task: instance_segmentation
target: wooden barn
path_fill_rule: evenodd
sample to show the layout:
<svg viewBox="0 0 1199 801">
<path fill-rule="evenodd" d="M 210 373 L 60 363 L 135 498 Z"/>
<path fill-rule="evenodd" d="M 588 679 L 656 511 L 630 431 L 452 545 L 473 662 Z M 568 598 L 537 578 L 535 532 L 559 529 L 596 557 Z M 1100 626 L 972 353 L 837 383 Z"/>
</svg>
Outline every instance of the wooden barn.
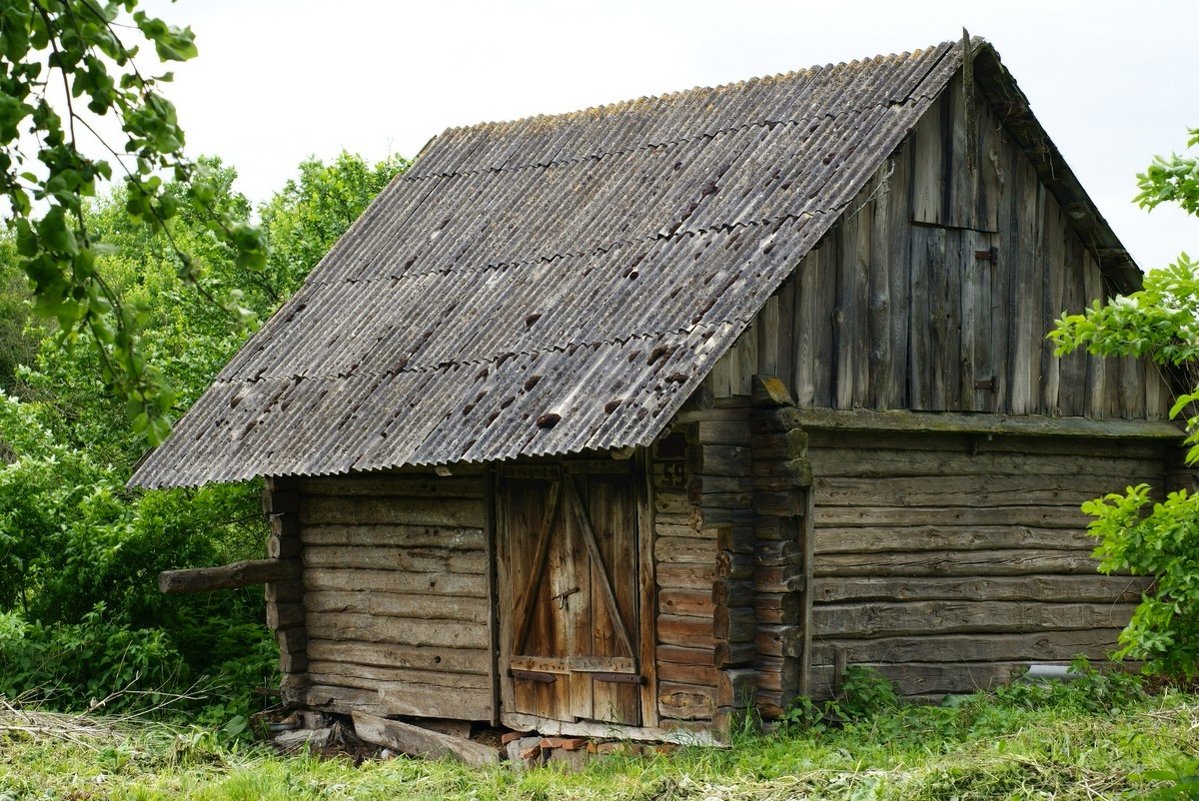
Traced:
<svg viewBox="0 0 1199 801">
<path fill-rule="evenodd" d="M 722 731 L 747 706 L 775 716 L 799 694 L 829 697 L 846 665 L 873 665 L 909 695 L 930 698 L 1006 682 L 1024 666 L 1110 652 L 1144 582 L 1097 575 L 1080 502 L 1139 481 L 1163 489 L 1182 478 L 1168 385 L 1142 360 L 1057 359 L 1044 336 L 1060 313 L 1139 286 L 1140 273 L 1058 153 L 991 45 L 977 40 L 558 115 L 452 129 L 437 137 L 332 249 L 301 289 L 238 354 L 133 479 L 141 487 L 185 486 L 266 476 L 270 558 L 226 572 L 224 581 L 264 581 L 290 702 L 318 710 L 494 722 L 527 731 L 661 738 Z"/>
</svg>

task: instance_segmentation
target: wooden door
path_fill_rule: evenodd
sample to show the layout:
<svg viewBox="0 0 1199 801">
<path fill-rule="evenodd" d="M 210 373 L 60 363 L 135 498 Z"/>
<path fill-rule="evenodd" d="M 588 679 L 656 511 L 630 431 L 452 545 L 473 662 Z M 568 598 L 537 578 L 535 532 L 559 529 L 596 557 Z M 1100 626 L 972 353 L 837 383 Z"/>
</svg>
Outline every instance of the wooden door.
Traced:
<svg viewBox="0 0 1199 801">
<path fill-rule="evenodd" d="M 632 725 L 641 724 L 641 687 L 639 621 L 637 486 L 630 462 L 577 462 L 550 467 L 510 468 L 499 474 L 496 497 L 502 690 L 504 710 L 564 721 L 590 720 Z"/>
</svg>

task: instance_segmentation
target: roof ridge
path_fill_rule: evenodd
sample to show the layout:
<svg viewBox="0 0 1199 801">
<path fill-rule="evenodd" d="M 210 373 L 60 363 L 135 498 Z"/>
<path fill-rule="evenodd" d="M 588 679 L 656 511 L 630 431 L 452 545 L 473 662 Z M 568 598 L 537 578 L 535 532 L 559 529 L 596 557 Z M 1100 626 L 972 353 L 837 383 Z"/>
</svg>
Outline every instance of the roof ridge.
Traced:
<svg viewBox="0 0 1199 801">
<path fill-rule="evenodd" d="M 486 173 L 509 174 L 537 168 L 546 168 L 621 156 L 652 148 L 687 144 L 757 127 L 773 129 L 778 126 L 797 126 L 806 125 L 818 119 L 832 119 L 838 116 L 853 114 L 861 115 L 876 109 L 907 105 L 917 100 L 910 96 L 896 102 L 883 102 L 864 105 L 845 110 L 842 114 L 812 114 L 785 120 L 750 122 L 742 125 L 728 126 L 702 133 L 696 136 L 675 138 L 662 141 L 647 141 L 636 146 L 593 153 L 577 157 L 534 162 L 507 167 L 486 167 L 461 171 L 443 171 L 412 175 L 412 170 L 406 171 L 400 178 L 400 182 L 417 183 L 439 178 L 472 177 Z"/>
<path fill-rule="evenodd" d="M 799 69 L 748 78 L 737 81 L 706 86 L 698 85 L 685 89 L 615 101 L 563 112 L 536 114 L 502 120 L 487 120 L 465 125 L 450 126 L 442 132 L 443 136 L 450 133 L 486 127 L 501 128 L 536 121 L 562 120 L 587 116 L 595 119 L 652 101 L 677 99 L 703 92 L 729 92 L 764 83 L 779 83 L 817 74 L 827 70 L 898 58 L 917 58 L 939 48 L 958 46 L 958 42 L 947 40 L 924 47 L 899 53 L 877 54 L 847 61 L 812 65 Z"/>
</svg>

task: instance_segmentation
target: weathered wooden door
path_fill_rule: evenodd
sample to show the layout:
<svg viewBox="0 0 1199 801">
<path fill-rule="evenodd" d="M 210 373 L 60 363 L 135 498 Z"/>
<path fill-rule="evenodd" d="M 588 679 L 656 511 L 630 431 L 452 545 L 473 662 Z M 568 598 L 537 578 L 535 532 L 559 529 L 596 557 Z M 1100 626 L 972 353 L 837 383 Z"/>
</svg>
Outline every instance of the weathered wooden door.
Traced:
<svg viewBox="0 0 1199 801">
<path fill-rule="evenodd" d="M 496 507 L 501 653 L 499 663 L 504 710 L 565 721 L 590 720 L 632 725 L 641 724 L 641 689 L 639 617 L 637 486 L 630 461 L 587 462 L 582 460 L 549 467 L 512 467 L 499 474 Z"/>
</svg>

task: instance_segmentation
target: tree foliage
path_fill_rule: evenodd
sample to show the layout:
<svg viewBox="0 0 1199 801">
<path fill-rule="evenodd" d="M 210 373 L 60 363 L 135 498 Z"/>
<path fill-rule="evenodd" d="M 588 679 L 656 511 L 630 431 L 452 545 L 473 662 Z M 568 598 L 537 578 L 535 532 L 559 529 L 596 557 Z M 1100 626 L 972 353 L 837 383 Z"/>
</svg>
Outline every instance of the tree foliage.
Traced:
<svg viewBox="0 0 1199 801">
<path fill-rule="evenodd" d="M 191 29 L 172 26 L 138 8 L 138 0 L 6 0 L 0 7 L 0 196 L 7 200 L 7 220 L 22 267 L 31 282 L 36 313 L 56 321 L 65 339 L 84 334 L 96 343 L 102 382 L 128 403 L 135 428 L 155 443 L 167 434 L 174 391 L 162 372 L 150 364 L 140 345 L 138 315 L 98 267 L 98 260 L 114 246 L 90 222 L 85 205 L 103 183 L 117 176 L 124 188 L 120 213 L 133 225 L 142 225 L 162 235 L 171 252 L 174 269 L 180 277 L 203 287 L 207 267 L 202 252 L 174 238 L 168 223 L 187 210 L 204 220 L 205 236 L 227 246 L 240 270 L 261 270 L 266 262 L 265 248 L 259 230 L 246 217 L 228 213 L 218 204 L 219 187 L 209 180 L 206 168 L 184 157 L 185 138 L 174 107 L 160 90 L 173 79 L 169 72 L 150 75 L 142 71 L 149 58 L 138 51 L 151 46 L 160 63 L 185 61 L 197 53 Z M 213 294 L 209 299 L 245 325 L 254 319 L 235 294 Z M 168 191 L 170 180 L 187 191 Z"/>
<path fill-rule="evenodd" d="M 1104 572 L 1126 571 L 1155 577 L 1154 586 L 1138 607 L 1129 626 L 1121 633 L 1121 655 L 1145 661 L 1149 670 L 1193 676 L 1199 671 L 1199 497 L 1181 489 L 1154 503 L 1148 486 L 1143 485 L 1087 503 L 1083 510 L 1095 517 L 1089 527 L 1100 543 L 1096 551 Z M 1095 303 L 1082 314 L 1064 315 L 1050 334 L 1060 355 L 1082 347 L 1100 356 L 1146 356 L 1159 366 L 1171 379 L 1193 389 L 1180 395 L 1170 414 L 1186 418 L 1189 464 L 1199 463 L 1199 264 L 1184 253 L 1170 266 L 1147 273 L 1142 291 Z M 1199 162 L 1194 155 L 1157 156 L 1138 180 L 1137 202 L 1149 210 L 1163 203 L 1176 203 L 1192 215 L 1199 216 Z M 1199 146 L 1199 128 L 1189 131 L 1188 147 Z"/>
<path fill-rule="evenodd" d="M 243 718 L 272 668 L 276 651 L 263 625 L 263 600 L 257 588 L 195 596 L 163 596 L 156 590 L 156 573 L 169 568 L 215 565 L 262 556 L 266 534 L 256 482 L 182 490 L 130 491 L 124 486 L 145 446 L 130 426 L 131 409 L 108 391 L 100 375 L 102 355 L 94 342 L 72 346 L 48 324 L 25 329 L 37 350 L 10 378 L 20 397 L 0 393 L 0 696 L 36 691 L 55 704 L 78 708 L 119 688 L 183 690 L 203 675 L 226 686 L 223 701 L 209 707 L 208 715 Z M 233 247 L 209 236 L 204 215 L 181 205 L 180 212 L 158 231 L 129 221 L 124 209 L 130 188 L 122 186 L 84 205 L 85 224 L 112 246 L 96 259 L 96 271 L 137 315 L 146 362 L 173 376 L 177 391 L 171 413 L 183 413 L 244 341 L 247 331 L 206 299 L 218 293 L 237 297 L 255 316 L 266 317 L 298 286 L 323 252 L 406 163 L 396 158 L 374 165 L 344 153 L 329 165 L 309 159 L 291 182 L 262 209 L 263 227 L 277 247 L 263 271 L 241 270 Z M 202 159 L 215 208 L 233 219 L 250 220 L 252 205 L 234 189 L 236 172 L 216 159 Z M 198 282 L 177 273 L 174 249 L 180 244 L 202 255 L 210 266 Z M 0 287 L 0 306 L 22 307 L 24 291 Z M 163 185 L 164 196 L 185 197 L 190 183 L 170 181 Z M 0 277 L 16 257 L 0 236 Z"/>
</svg>

